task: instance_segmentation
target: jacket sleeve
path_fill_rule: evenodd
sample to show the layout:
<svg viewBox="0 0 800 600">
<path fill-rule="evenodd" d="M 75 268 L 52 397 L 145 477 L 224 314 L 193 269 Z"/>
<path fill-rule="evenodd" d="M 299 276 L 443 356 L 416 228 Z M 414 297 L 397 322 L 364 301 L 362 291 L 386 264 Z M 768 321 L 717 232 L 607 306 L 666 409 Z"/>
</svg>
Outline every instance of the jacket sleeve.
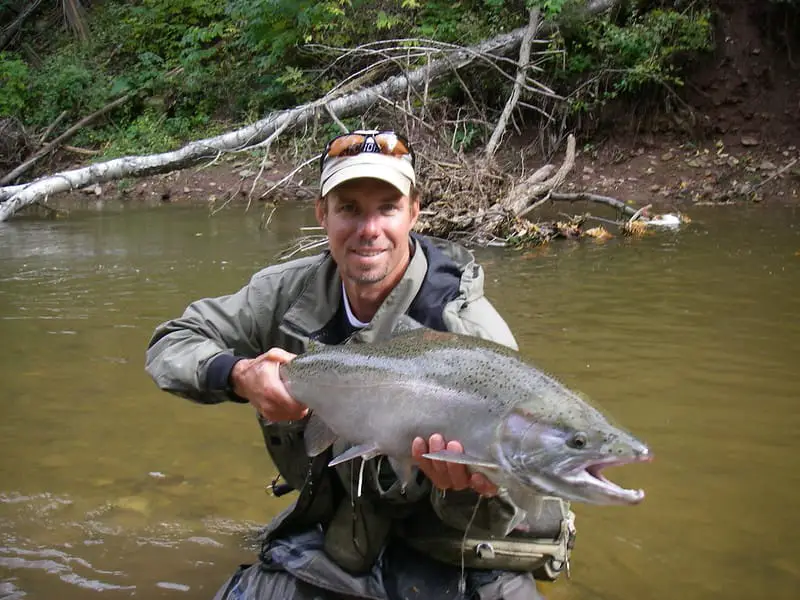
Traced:
<svg viewBox="0 0 800 600">
<path fill-rule="evenodd" d="M 482 500 L 473 520 L 472 516 L 480 497 L 477 493 L 471 490 L 465 490 L 458 492 L 449 491 L 445 493 L 435 487 L 431 489 L 431 503 L 436 514 L 445 523 L 463 531 L 472 519 L 472 526 L 502 536 L 506 535 L 524 519 L 526 513 L 517 507 L 503 491 L 495 497 Z M 445 313 L 445 319 L 449 330 L 490 340 L 518 350 L 518 345 L 508 325 L 487 298 L 482 297 L 461 306 L 459 310 L 450 314 Z"/>
<path fill-rule="evenodd" d="M 145 369 L 161 389 L 200 403 L 218 403 L 228 400 L 242 402 L 226 385 L 209 386 L 209 367 L 218 358 L 217 367 L 227 368 L 225 379 L 237 357 L 254 357 L 265 351 L 261 342 L 265 339 L 262 320 L 271 323 L 275 294 L 271 292 L 268 278 L 262 272 L 253 276 L 249 283 L 236 293 L 216 298 L 207 298 L 191 303 L 180 318 L 168 321 L 157 327 L 147 347 Z"/>
</svg>

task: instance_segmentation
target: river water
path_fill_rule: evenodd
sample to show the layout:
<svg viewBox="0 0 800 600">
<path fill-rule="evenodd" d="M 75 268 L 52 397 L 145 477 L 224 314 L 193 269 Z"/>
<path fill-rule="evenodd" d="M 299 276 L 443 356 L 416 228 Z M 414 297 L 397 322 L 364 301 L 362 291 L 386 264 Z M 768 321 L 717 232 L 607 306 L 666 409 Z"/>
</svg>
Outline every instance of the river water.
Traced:
<svg viewBox="0 0 800 600">
<path fill-rule="evenodd" d="M 148 209 L 123 208 L 78 212 L 58 221 L 20 220 L 0 227 L 0 598 L 209 598 L 238 564 L 255 559 L 254 532 L 289 501 L 267 497 L 263 489 L 273 474 L 251 408 L 240 405 L 199 406 L 159 391 L 143 371 L 144 348 L 156 324 L 179 314 L 191 300 L 237 290 L 258 267 L 270 263 L 301 226 L 314 224 L 309 207 L 282 208 L 267 231 L 258 230 L 259 215 L 233 209 L 210 218 L 204 209 L 167 205 Z M 604 242 L 559 242 L 532 251 L 478 250 L 487 271 L 487 292 L 517 334 L 523 354 L 583 393 L 653 447 L 655 462 L 609 471 L 616 481 L 647 490 L 646 502 L 636 507 L 576 507 L 578 531 L 571 578 L 543 587 L 550 599 L 800 598 L 800 459 L 800 212 L 792 209 L 699 209 L 681 232 Z"/>
</svg>

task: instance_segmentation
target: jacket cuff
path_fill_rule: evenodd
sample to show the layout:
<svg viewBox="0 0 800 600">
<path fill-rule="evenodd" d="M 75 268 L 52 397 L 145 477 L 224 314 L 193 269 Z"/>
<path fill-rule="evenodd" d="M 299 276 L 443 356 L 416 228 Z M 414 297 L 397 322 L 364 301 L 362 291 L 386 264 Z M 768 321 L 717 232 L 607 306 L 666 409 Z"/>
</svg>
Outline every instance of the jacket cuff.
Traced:
<svg viewBox="0 0 800 600">
<path fill-rule="evenodd" d="M 246 357 L 237 356 L 227 353 L 223 353 L 212 359 L 208 366 L 206 374 L 206 389 L 212 391 L 225 391 L 232 401 L 240 403 L 248 403 L 246 399 L 240 397 L 233 392 L 230 377 L 234 365 Z"/>
</svg>

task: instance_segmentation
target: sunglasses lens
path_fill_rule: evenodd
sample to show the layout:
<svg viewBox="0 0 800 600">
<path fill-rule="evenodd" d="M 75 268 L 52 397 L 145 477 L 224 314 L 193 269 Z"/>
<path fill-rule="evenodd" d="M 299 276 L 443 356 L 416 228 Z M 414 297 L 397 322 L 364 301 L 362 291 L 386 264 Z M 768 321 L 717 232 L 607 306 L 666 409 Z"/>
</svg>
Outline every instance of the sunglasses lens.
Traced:
<svg viewBox="0 0 800 600">
<path fill-rule="evenodd" d="M 361 147 L 366 139 L 363 135 L 355 134 L 351 134 L 335 138 L 330 144 L 325 157 L 332 157 L 347 156 L 357 154 L 361 151 Z"/>
<path fill-rule="evenodd" d="M 374 140 L 377 149 L 381 154 L 398 157 L 410 156 L 413 164 L 413 154 L 407 141 L 393 132 L 382 132 L 368 135 L 357 133 L 342 135 L 329 142 L 327 150 L 323 155 L 322 161 L 331 158 L 357 155 L 362 152 L 375 152 L 375 147 L 370 140 Z"/>
<path fill-rule="evenodd" d="M 376 137 L 376 141 L 384 154 L 396 156 L 409 155 L 411 152 L 406 142 L 394 133 L 390 134 L 382 134 Z"/>
</svg>

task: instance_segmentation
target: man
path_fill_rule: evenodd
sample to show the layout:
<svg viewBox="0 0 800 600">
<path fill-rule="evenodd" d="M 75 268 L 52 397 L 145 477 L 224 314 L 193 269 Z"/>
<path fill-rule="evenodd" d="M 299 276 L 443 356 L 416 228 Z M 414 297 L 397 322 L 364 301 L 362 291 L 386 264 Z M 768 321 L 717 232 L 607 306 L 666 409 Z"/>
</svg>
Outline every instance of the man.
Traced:
<svg viewBox="0 0 800 600">
<path fill-rule="evenodd" d="M 233 295 L 192 303 L 181 318 L 160 325 L 155 332 L 147 352 L 147 371 L 162 389 L 201 403 L 248 402 L 256 408 L 268 451 L 289 489 L 300 491 L 295 503 L 266 528 L 259 563 L 239 570 L 215 596 L 221 600 L 372 598 L 379 600 L 401 598 L 536 598 L 535 580 L 524 568 L 513 572 L 492 561 L 487 568 L 463 569 L 461 545 L 465 529 L 503 536 L 520 524 L 524 515 L 482 475 L 468 473 L 465 466 L 426 460 L 421 455 L 444 449 L 464 451 L 457 440 L 444 440 L 441 435 L 415 439 L 410 449 L 424 475 L 403 489 L 389 465 L 379 458 L 367 461 L 364 494 L 353 493 L 357 471 L 347 463 L 329 469 L 330 451 L 312 460 L 305 455 L 302 437 L 307 409 L 290 396 L 280 378 L 279 367 L 306 349 L 310 339 L 329 344 L 372 342 L 385 335 L 404 313 L 427 327 L 483 337 L 517 348 L 509 328 L 483 294 L 483 271 L 464 248 L 411 233 L 420 211 L 412 149 L 405 138 L 390 131 L 361 131 L 331 139 L 321 157 L 321 188 L 314 212 L 328 236 L 329 252 L 269 267 L 255 274 L 247 285 Z"/>
</svg>

